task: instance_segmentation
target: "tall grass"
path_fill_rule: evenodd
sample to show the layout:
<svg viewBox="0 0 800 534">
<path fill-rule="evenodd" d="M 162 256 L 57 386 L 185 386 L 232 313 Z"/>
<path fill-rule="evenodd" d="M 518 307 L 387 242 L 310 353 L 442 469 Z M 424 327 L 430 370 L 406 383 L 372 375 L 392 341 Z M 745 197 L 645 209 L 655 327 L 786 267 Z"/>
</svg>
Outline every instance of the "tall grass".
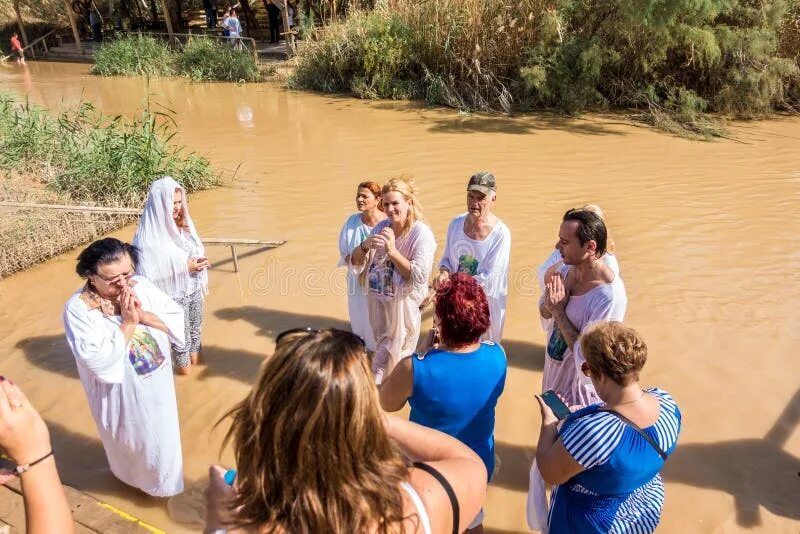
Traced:
<svg viewBox="0 0 800 534">
<path fill-rule="evenodd" d="M 105 76 L 126 75 L 140 75 L 185 77 L 197 81 L 217 81 L 250 82 L 260 81 L 262 76 L 257 63 L 251 52 L 244 49 L 235 49 L 227 43 L 222 43 L 214 39 L 201 37 L 192 37 L 179 50 L 174 50 L 164 42 L 145 35 L 135 34 L 104 44 L 96 53 L 92 73 Z"/>
<path fill-rule="evenodd" d="M 313 33 L 299 54 L 291 85 L 300 88 L 347 93 L 366 98 L 417 98 L 466 110 L 509 112 L 530 109 L 556 109 L 570 114 L 597 108 L 633 109 L 637 117 L 667 129 L 701 136 L 716 133 L 707 112 L 718 112 L 749 118 L 787 107 L 800 97 L 796 89 L 800 75 L 797 62 L 797 3 L 787 12 L 784 0 L 670 0 L 516 0 L 398 0 L 377 3 L 375 9 L 355 9 L 344 19 Z"/>
<path fill-rule="evenodd" d="M 162 113 L 155 113 L 146 108 L 131 119 L 103 115 L 86 102 L 53 118 L 44 110 L 16 100 L 10 93 L 0 91 L 0 170 L 38 175 L 51 190 L 67 196 L 71 201 L 105 205 L 141 206 L 151 181 L 164 175 L 172 176 L 190 191 L 208 188 L 219 183 L 207 160 L 173 143 L 174 134 L 170 117 Z"/>
</svg>

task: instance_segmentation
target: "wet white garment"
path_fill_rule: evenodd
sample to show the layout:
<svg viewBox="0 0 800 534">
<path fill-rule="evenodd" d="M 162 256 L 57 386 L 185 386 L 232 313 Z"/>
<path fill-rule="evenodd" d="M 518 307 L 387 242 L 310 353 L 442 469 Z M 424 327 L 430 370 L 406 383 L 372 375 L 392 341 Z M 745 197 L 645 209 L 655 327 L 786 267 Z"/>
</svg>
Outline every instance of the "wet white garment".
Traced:
<svg viewBox="0 0 800 534">
<path fill-rule="evenodd" d="M 427 295 L 436 246 L 435 238 L 429 226 L 417 220 L 406 233 L 395 239 L 396 249 L 411 262 L 411 277 L 406 281 L 395 268 L 383 249 L 370 251 L 366 262 L 368 285 L 368 298 L 369 318 L 376 344 L 372 367 L 378 384 L 390 373 L 399 360 L 414 353 L 419 339 L 421 319 L 420 305 Z M 376 225 L 371 234 L 378 234 L 392 223 L 385 219 Z M 361 271 L 363 267 L 356 267 L 356 272 Z"/>
<path fill-rule="evenodd" d="M 136 275 L 134 291 L 145 310 L 156 314 L 168 328 L 170 335 L 150 327 L 139 325 L 130 341 L 126 341 L 120 328 L 121 316 L 105 316 L 99 308 L 89 309 L 78 290 L 67 302 L 63 317 L 67 341 L 75 358 L 79 375 L 113 474 L 124 482 L 154 496 L 167 497 L 183 492 L 183 475 L 180 430 L 170 352 L 170 342 L 182 347 L 184 342 L 183 310 L 171 298 L 142 277 Z"/>
<path fill-rule="evenodd" d="M 548 327 L 542 391 L 552 390 L 561 395 L 568 406 L 576 405 L 585 406 L 602 401 L 598 396 L 591 381 L 581 372 L 581 366 L 585 359 L 581 352 L 579 339 L 575 341 L 573 350 L 569 348 L 553 319 Z M 627 298 L 624 284 L 620 276 L 616 275 L 613 281 L 596 287 L 582 295 L 570 296 L 566 308 L 566 315 L 579 334 L 596 322 L 615 321 L 623 321 L 627 305 Z M 559 271 L 565 279 L 572 266 L 563 266 Z"/>
<path fill-rule="evenodd" d="M 193 294 L 198 290 L 208 293 L 208 278 L 207 269 L 190 274 L 187 264 L 190 258 L 205 257 L 205 251 L 189 212 L 185 190 L 172 177 L 165 177 L 155 181 L 151 185 L 141 218 L 133 240 L 133 245 L 139 249 L 139 261 L 135 267 L 137 274 L 144 276 L 173 299 L 181 299 Z M 188 228 L 179 229 L 172 216 L 174 194 L 176 189 L 182 190 L 184 219 Z"/>
<path fill-rule="evenodd" d="M 367 302 L 367 291 L 366 278 L 348 269 L 347 280 L 348 308 L 352 331 L 364 340 L 368 350 L 374 351 L 376 343 L 369 321 L 369 314 Z M 355 213 L 347 219 L 340 233 L 339 240 L 339 247 L 340 257 L 339 266 L 347 265 L 346 260 L 353 250 L 361 244 L 370 234 L 373 228 L 362 222 L 360 213 Z"/>
<path fill-rule="evenodd" d="M 462 272 L 474 276 L 486 293 L 490 309 L 491 323 L 490 328 L 482 339 L 500 344 L 504 325 L 508 288 L 508 270 L 511 242 L 511 232 L 500 219 L 487 237 L 481 241 L 470 238 L 464 231 L 464 224 L 469 214 L 463 213 L 452 220 L 448 228 L 446 246 L 439 266 L 445 268 L 451 273 Z"/>
</svg>

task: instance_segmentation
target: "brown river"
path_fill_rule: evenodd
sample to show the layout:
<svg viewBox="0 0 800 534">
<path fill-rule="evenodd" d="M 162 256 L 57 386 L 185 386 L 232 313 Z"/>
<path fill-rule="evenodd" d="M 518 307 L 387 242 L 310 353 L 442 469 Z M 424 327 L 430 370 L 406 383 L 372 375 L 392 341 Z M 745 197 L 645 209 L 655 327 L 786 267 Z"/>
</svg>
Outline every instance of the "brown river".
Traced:
<svg viewBox="0 0 800 534">
<path fill-rule="evenodd" d="M 61 325 L 62 306 L 80 282 L 73 270 L 76 250 L 0 282 L 0 333 L 3 374 L 18 382 L 48 421 L 63 481 L 168 532 L 196 532 L 202 484 L 209 463 L 218 461 L 223 430 L 210 428 L 226 409 L 245 395 L 277 332 L 293 326 L 348 326 L 344 272 L 336 269 L 338 231 L 354 207 L 355 184 L 368 178 L 380 181 L 402 172 L 417 177 L 426 217 L 441 248 L 449 219 L 465 210 L 465 182 L 475 170 L 493 170 L 499 183 L 496 212 L 511 229 L 513 240 L 505 342 L 510 366 L 506 390 L 498 405 L 496 435 L 500 467 L 488 495 L 486 528 L 496 534 L 525 531 L 525 493 L 540 422 L 533 394 L 540 391 L 544 335 L 538 323 L 535 269 L 553 249 L 561 216 L 566 209 L 594 201 L 604 208 L 629 295 L 627 322 L 642 332 L 651 350 L 642 382 L 669 390 L 682 408 L 684 423 L 679 445 L 664 469 L 667 493 L 660 532 L 800 532 L 800 248 L 795 241 L 800 232 L 800 119 L 781 119 L 732 125 L 733 140 L 698 142 L 675 137 L 610 116 L 566 118 L 546 114 L 513 118 L 475 116 L 403 103 L 365 101 L 289 91 L 277 85 L 193 84 L 175 80 L 106 79 L 89 76 L 84 65 L 30 63 L 26 71 L 13 64 L 0 67 L 0 84 L 52 109 L 84 98 L 106 113 L 133 113 L 146 97 L 174 111 L 182 143 L 207 157 L 229 178 L 241 164 L 229 186 L 190 197 L 193 217 L 203 238 L 286 239 L 288 244 L 269 252 L 240 249 L 240 272 L 235 274 L 228 249 L 209 248 L 212 265 L 203 344 L 204 364 L 190 376 L 176 379 L 188 492 L 168 502 L 144 497 L 111 476 Z M 134 226 L 114 233 L 124 239 L 132 238 Z M 223 452 L 221 462 L 231 463 L 230 451 Z"/>
</svg>

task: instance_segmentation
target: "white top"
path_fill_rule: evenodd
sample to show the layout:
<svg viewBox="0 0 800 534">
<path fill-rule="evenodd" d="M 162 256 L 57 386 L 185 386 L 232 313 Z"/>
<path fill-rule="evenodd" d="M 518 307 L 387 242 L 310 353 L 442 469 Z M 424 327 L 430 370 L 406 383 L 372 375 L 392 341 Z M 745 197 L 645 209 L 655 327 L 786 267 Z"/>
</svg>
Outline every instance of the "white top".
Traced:
<svg viewBox="0 0 800 534">
<path fill-rule="evenodd" d="M 373 367 L 378 383 L 389 374 L 399 360 L 415 352 L 420 332 L 421 314 L 419 306 L 428 294 L 428 286 L 436 248 L 436 243 L 432 232 L 426 224 L 416 221 L 405 235 L 396 238 L 395 245 L 399 252 L 411 262 L 411 275 L 406 281 L 395 268 L 383 249 L 371 249 L 367 258 L 368 297 L 369 317 L 376 343 Z M 371 234 L 378 234 L 391 223 L 388 219 L 377 224 Z M 356 272 L 363 270 L 364 266 L 356 266 Z"/>
<path fill-rule="evenodd" d="M 155 328 L 138 325 L 130 341 L 126 342 L 120 327 L 122 318 L 117 315 L 104 315 L 99 307 L 92 307 L 81 297 L 84 287 L 77 291 L 66 304 L 63 318 L 67 341 L 75 358 L 79 375 L 112 471 L 117 478 L 153 496 L 166 497 L 183 492 L 183 473 L 179 423 L 170 351 L 170 342 L 182 347 L 184 343 L 183 309 L 145 278 L 136 275 L 134 291 L 141 302 L 142 309 L 156 314 L 168 328 L 170 336 Z"/>
<path fill-rule="evenodd" d="M 417 514 L 424 534 L 431 534 L 432 530 L 429 517 L 427 511 L 421 498 L 415 489 L 409 483 L 404 481 L 405 482 L 401 482 L 401 486 L 406 492 L 417 510 Z"/>
<path fill-rule="evenodd" d="M 550 320 L 547 332 L 547 341 L 543 379 L 543 392 L 552 389 L 563 397 L 566 404 L 584 406 L 602 401 L 598 396 L 591 382 L 581 371 L 581 366 L 585 359 L 581 353 L 579 339 L 574 343 L 574 350 L 569 348 L 554 321 Z M 583 295 L 570 296 L 566 309 L 566 314 L 573 326 L 581 333 L 594 323 L 602 321 L 622 321 L 626 312 L 627 298 L 624 283 L 618 274 L 612 282 L 595 287 Z M 566 278 L 567 273 L 574 267 L 564 265 L 559 271 Z"/>
<path fill-rule="evenodd" d="M 508 271 L 511 243 L 511 233 L 507 226 L 499 219 L 490 233 L 482 240 L 475 240 L 466 235 L 464 227 L 468 214 L 463 213 L 452 220 L 448 228 L 446 246 L 439 265 L 452 273 L 461 272 L 473 275 L 485 291 L 489 303 L 491 318 L 491 327 L 484 339 L 497 343 L 501 341 L 506 308 L 506 301 L 508 290 Z"/>
<path fill-rule="evenodd" d="M 188 296 L 201 289 L 207 294 L 208 282 L 207 269 L 190 274 L 187 264 L 190 258 L 204 257 L 205 251 L 189 212 L 185 189 L 169 176 L 152 182 L 141 218 L 133 239 L 133 245 L 139 249 L 139 262 L 135 266 L 137 274 L 144 276 L 173 299 L 179 299 Z M 182 191 L 182 207 L 187 228 L 178 228 L 172 216 L 174 194 L 177 189 Z"/>
<path fill-rule="evenodd" d="M 367 302 L 367 294 L 366 273 L 357 274 L 351 270 L 347 271 L 347 279 L 348 308 L 352 331 L 364 340 L 368 350 L 374 351 L 376 343 L 369 321 L 369 314 Z M 373 228 L 362 222 L 360 213 L 356 213 L 347 218 L 339 236 L 339 249 L 340 255 L 339 266 L 346 266 L 346 259 L 356 247 L 360 245 L 370 234 Z"/>
</svg>

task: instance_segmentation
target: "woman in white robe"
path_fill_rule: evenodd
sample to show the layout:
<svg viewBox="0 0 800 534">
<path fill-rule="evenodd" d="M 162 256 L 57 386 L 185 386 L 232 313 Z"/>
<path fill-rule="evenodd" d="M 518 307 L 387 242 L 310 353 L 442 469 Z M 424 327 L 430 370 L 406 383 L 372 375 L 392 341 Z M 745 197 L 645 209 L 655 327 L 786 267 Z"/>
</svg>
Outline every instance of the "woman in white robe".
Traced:
<svg viewBox="0 0 800 534">
<path fill-rule="evenodd" d="M 183 473 L 179 423 L 169 343 L 183 346 L 183 311 L 175 302 L 146 279 L 135 275 L 136 248 L 112 237 L 93 242 L 79 256 L 76 272 L 88 281 L 67 301 L 64 313 L 66 338 L 75 358 L 79 375 L 113 474 L 122 481 L 152 496 L 167 497 L 183 492 Z"/>
<path fill-rule="evenodd" d="M 185 327 L 184 336 L 186 342 L 183 348 L 172 347 L 173 364 L 179 374 L 188 374 L 192 366 L 198 363 L 201 344 L 204 298 L 208 291 L 208 277 L 207 270 L 210 266 L 201 240 L 190 215 L 184 188 L 169 176 L 154 181 L 151 185 L 138 228 L 134 236 L 133 244 L 139 251 L 139 259 L 136 269 L 137 273 L 145 277 L 178 303 L 184 310 Z"/>
<path fill-rule="evenodd" d="M 422 221 L 422 209 L 417 197 L 417 191 L 412 178 L 402 177 L 389 180 L 382 190 L 382 199 L 387 219 L 377 224 L 368 238 L 352 250 L 350 257 L 351 264 L 357 273 L 367 268 L 369 292 L 368 296 L 369 318 L 376 344 L 372 365 L 377 384 L 390 374 L 398 361 L 415 353 L 420 334 L 421 316 L 420 305 L 428 294 L 429 280 L 436 248 L 436 243 L 431 229 Z"/>
<path fill-rule="evenodd" d="M 356 204 L 359 211 L 349 216 L 341 230 L 339 238 L 340 266 L 348 266 L 350 253 L 368 237 L 375 225 L 386 218 L 382 210 L 381 195 L 381 186 L 373 181 L 366 181 L 359 184 L 357 189 Z M 376 342 L 369 321 L 369 314 L 367 302 L 367 290 L 366 277 L 363 273 L 359 275 L 348 268 L 347 280 L 348 308 L 352 331 L 363 339 L 369 352 L 375 352 Z"/>
</svg>

